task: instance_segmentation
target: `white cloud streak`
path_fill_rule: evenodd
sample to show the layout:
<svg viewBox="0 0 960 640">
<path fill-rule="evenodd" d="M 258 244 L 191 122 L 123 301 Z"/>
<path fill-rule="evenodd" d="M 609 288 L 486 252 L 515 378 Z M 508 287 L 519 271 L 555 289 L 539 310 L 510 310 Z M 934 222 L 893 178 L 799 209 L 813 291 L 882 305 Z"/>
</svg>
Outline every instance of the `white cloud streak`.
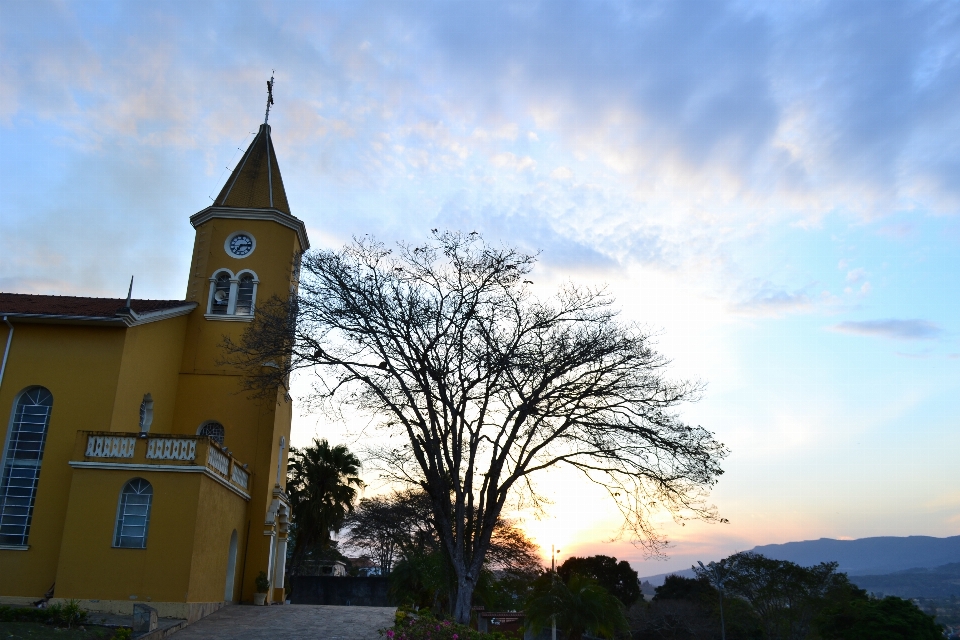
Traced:
<svg viewBox="0 0 960 640">
<path fill-rule="evenodd" d="M 919 319 L 881 319 L 879 320 L 857 321 L 843 322 L 830 327 L 833 331 L 855 335 L 901 340 L 935 340 L 943 333 L 940 326 L 930 321 Z"/>
</svg>

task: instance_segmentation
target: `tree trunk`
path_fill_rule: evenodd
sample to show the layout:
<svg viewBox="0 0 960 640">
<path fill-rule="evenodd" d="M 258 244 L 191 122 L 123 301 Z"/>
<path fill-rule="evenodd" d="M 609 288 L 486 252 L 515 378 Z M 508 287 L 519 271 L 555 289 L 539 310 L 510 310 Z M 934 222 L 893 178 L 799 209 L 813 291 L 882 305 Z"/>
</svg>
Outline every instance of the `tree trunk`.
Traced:
<svg viewBox="0 0 960 640">
<path fill-rule="evenodd" d="M 472 595 L 476 585 L 475 581 L 469 577 L 463 577 L 458 580 L 458 586 L 453 611 L 455 621 L 460 624 L 469 625 L 471 618 Z"/>
</svg>

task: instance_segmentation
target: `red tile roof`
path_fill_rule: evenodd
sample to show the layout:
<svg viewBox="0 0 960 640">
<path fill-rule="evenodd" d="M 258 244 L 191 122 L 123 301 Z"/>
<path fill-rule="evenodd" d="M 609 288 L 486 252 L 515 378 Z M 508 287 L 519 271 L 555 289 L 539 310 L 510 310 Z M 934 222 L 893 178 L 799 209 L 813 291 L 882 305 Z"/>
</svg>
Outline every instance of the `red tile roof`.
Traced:
<svg viewBox="0 0 960 640">
<path fill-rule="evenodd" d="M 119 310 L 127 305 L 124 298 L 103 298 L 68 296 L 40 295 L 9 293 L 0 293 L 0 315 L 5 314 L 105 318 L 116 317 Z M 139 315 L 195 304 L 182 300 L 149 300 L 133 299 L 130 305 L 133 311 Z"/>
</svg>

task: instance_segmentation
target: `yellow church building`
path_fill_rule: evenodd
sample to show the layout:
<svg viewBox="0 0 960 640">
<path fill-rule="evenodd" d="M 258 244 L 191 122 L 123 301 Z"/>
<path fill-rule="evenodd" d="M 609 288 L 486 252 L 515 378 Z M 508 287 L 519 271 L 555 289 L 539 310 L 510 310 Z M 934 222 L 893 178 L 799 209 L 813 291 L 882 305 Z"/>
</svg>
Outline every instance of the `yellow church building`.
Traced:
<svg viewBox="0 0 960 640">
<path fill-rule="evenodd" d="M 0 425 L 0 602 L 32 602 L 52 593 L 53 599 L 77 599 L 88 610 L 130 614 L 134 603 L 150 603 L 161 615 L 195 620 L 230 602 L 255 600 L 255 578 L 263 570 L 271 579 L 267 602 L 283 601 L 287 533 L 291 521 L 285 470 L 292 415 L 291 399 L 279 388 L 274 401 L 253 399 L 242 393 L 240 371 L 223 364 L 220 344 L 226 335 L 236 341 L 252 319 L 257 302 L 275 295 L 285 300 L 297 292 L 299 255 L 309 247 L 305 224 L 291 213 L 267 123 L 262 126 L 212 205 L 189 218 L 196 234 L 184 300 L 115 299 L 0 293 L 0 346 L 3 350 L 0 389 Z"/>
</svg>

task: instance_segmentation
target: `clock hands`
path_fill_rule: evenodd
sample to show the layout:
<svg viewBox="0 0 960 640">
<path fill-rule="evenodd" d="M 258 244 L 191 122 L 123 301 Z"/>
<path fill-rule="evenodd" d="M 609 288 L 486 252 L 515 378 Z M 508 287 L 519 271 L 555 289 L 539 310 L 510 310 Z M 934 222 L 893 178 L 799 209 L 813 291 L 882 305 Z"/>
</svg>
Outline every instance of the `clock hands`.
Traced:
<svg viewBox="0 0 960 640">
<path fill-rule="evenodd" d="M 230 239 L 227 246 L 229 252 L 239 257 L 248 255 L 254 249 L 254 240 L 249 236 L 245 234 L 238 234 Z"/>
</svg>

